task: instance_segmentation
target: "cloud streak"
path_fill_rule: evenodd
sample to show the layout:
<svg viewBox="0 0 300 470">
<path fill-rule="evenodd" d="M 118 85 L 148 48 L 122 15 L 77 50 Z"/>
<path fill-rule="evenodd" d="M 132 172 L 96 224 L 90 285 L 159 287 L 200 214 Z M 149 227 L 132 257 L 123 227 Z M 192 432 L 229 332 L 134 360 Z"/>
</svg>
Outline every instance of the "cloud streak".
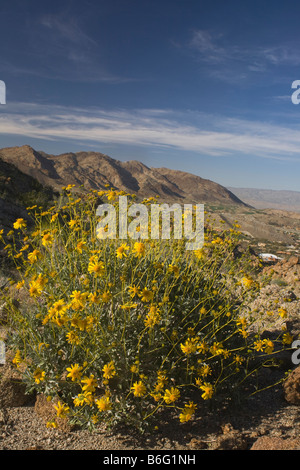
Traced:
<svg viewBox="0 0 300 470">
<path fill-rule="evenodd" d="M 299 161 L 300 135 L 292 129 L 282 126 L 255 121 L 212 116 L 201 113 L 180 113 L 170 110 L 149 109 L 131 110 L 125 110 L 119 109 L 111 111 L 94 108 L 85 109 L 81 108 L 50 105 L 40 105 L 27 103 L 11 104 L 6 106 L 7 111 L 0 114 L 0 135 L 11 135 L 50 140 L 86 143 L 86 145 L 97 144 L 114 144 L 140 146 L 151 148 L 171 149 L 218 157 L 232 156 L 237 154 L 246 158 L 253 156 L 270 159 Z"/>
<path fill-rule="evenodd" d="M 238 81 L 246 78 L 250 75 L 255 75 L 270 72 L 276 67 L 281 66 L 288 66 L 297 67 L 300 63 L 300 54 L 293 44 L 284 43 L 276 44 L 271 46 L 267 45 L 256 46 L 252 45 L 248 46 L 241 46 L 227 41 L 225 35 L 221 33 L 217 33 L 205 30 L 194 30 L 186 46 L 188 51 L 192 52 L 194 58 L 199 64 L 203 64 L 207 73 L 212 76 L 229 81 Z"/>
</svg>

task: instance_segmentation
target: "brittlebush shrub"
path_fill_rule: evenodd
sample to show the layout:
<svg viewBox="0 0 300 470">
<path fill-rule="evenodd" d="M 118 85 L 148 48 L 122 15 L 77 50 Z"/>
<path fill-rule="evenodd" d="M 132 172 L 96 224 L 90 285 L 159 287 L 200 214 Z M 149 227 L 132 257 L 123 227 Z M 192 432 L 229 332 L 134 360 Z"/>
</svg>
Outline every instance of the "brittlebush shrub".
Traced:
<svg viewBox="0 0 300 470">
<path fill-rule="evenodd" d="M 246 257 L 235 259 L 234 252 L 239 236 L 238 230 L 215 232 L 207 223 L 204 246 L 195 252 L 186 250 L 184 240 L 138 240 L 98 239 L 96 210 L 100 197 L 118 207 L 118 192 L 110 190 L 99 193 L 92 191 L 87 195 L 75 196 L 69 186 L 64 192 L 65 204 L 61 200 L 47 212 L 38 213 L 38 208 L 29 208 L 36 221 L 35 230 L 30 233 L 22 219 L 16 220 L 10 242 L 4 248 L 15 261 L 20 277 L 14 284 L 23 300 L 23 307 L 11 311 L 8 344 L 15 354 L 13 362 L 20 370 L 29 392 L 34 390 L 54 400 L 58 417 L 68 416 L 69 421 L 84 426 L 93 426 L 100 422 L 112 425 L 126 422 L 142 427 L 163 408 L 172 408 L 182 423 L 189 421 L 197 411 L 197 400 L 209 401 L 222 394 L 230 394 L 248 376 L 252 355 L 258 351 L 267 356 L 272 353 L 274 345 L 270 340 L 262 340 L 249 334 L 249 329 L 255 320 L 249 315 L 241 315 L 243 304 L 258 291 L 259 285 L 244 271 L 251 267 L 251 261 Z M 57 426 L 54 419 L 48 426 Z"/>
</svg>

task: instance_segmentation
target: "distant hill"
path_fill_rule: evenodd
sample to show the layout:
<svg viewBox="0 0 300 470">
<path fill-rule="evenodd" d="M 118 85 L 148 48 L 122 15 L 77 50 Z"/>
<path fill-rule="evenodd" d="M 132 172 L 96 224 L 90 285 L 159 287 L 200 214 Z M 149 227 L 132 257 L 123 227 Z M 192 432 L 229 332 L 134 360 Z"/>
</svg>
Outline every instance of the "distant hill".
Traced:
<svg viewBox="0 0 300 470">
<path fill-rule="evenodd" d="M 33 205 L 37 205 L 46 209 L 51 204 L 52 204 L 56 196 L 55 191 L 49 187 L 45 187 L 33 177 L 24 173 L 11 163 L 6 162 L 0 159 L 0 224 L 1 228 L 11 229 L 14 221 L 18 218 L 23 218 L 29 220 L 26 208 Z"/>
<path fill-rule="evenodd" d="M 237 188 L 229 187 L 228 189 L 239 198 L 240 198 L 246 203 L 258 209 L 276 209 L 289 211 L 296 212 L 300 212 L 300 192 L 296 191 L 282 190 L 269 190 L 250 188 Z"/>
<path fill-rule="evenodd" d="M 25 145 L 20 147 L 0 148 L 0 157 L 3 161 L 13 164 L 22 172 L 33 177 L 41 183 L 58 190 L 69 184 L 82 185 L 86 190 L 93 189 L 103 189 L 107 184 L 124 191 L 136 194 L 140 198 L 159 195 L 159 201 L 168 201 L 186 203 L 208 203 L 245 206 L 243 202 L 229 190 L 214 182 L 189 173 L 163 168 L 151 168 L 138 161 L 120 161 L 98 152 L 65 153 L 60 155 L 51 155 L 41 151 L 37 151 L 29 146 Z"/>
</svg>

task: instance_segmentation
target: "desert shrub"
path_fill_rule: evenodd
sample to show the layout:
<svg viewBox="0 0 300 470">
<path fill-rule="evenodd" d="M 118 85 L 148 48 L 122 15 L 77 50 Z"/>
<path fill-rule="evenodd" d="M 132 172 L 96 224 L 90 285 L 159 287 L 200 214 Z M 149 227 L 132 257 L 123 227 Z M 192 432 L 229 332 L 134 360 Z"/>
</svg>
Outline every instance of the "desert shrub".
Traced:
<svg viewBox="0 0 300 470">
<path fill-rule="evenodd" d="M 242 307 L 258 290 L 259 286 L 247 272 L 251 267 L 251 260 L 245 257 L 234 258 L 234 250 L 239 238 L 238 226 L 233 230 L 218 232 L 206 227 L 204 247 L 196 251 L 186 251 L 184 240 L 98 239 L 96 209 L 100 197 L 118 207 L 118 192 L 111 190 L 76 196 L 68 186 L 63 194 L 67 201 L 63 206 L 60 201 L 45 212 L 39 213 L 38 208 L 29 208 L 36 221 L 35 230 L 29 232 L 23 220 L 16 221 L 10 243 L 4 247 L 16 264 L 19 275 L 14 287 L 23 297 L 21 308 L 12 310 L 10 317 L 8 344 L 15 354 L 13 362 L 20 370 L 29 392 L 34 390 L 54 400 L 58 417 L 68 416 L 69 420 L 82 426 L 95 426 L 99 421 L 111 425 L 125 422 L 140 427 L 154 419 L 158 410 L 171 407 L 182 423 L 189 421 L 197 411 L 197 403 L 191 396 L 208 402 L 223 394 L 230 394 L 250 373 L 252 356 L 258 352 L 268 358 L 274 347 L 272 341 L 251 336 L 249 330 L 254 320 L 251 315 L 241 315 Z M 57 426 L 54 419 L 48 426 Z M 153 200 L 148 200 L 143 203 L 149 205 Z"/>
</svg>

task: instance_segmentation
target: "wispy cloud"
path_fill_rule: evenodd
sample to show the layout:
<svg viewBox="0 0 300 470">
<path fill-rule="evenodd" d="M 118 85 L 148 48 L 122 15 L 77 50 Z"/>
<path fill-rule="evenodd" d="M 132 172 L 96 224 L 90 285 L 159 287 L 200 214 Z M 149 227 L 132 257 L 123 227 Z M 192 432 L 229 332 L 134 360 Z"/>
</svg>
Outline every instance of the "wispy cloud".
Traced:
<svg viewBox="0 0 300 470">
<path fill-rule="evenodd" d="M 110 111 L 94 108 L 85 109 L 81 108 L 24 103 L 22 104 L 11 104 L 0 115 L 0 134 L 13 135 L 50 140 L 86 143 L 87 145 L 100 143 L 144 146 L 148 148 L 161 148 L 195 152 L 204 155 L 224 157 L 238 154 L 242 158 L 248 158 L 254 156 L 263 158 L 299 161 L 300 135 L 293 129 L 282 126 L 256 121 L 237 119 L 232 119 L 220 116 L 210 116 L 199 113 L 192 117 L 189 113 L 178 113 L 171 110 L 148 109 L 142 110 L 118 110 Z"/>
<path fill-rule="evenodd" d="M 300 63 L 300 53 L 294 45 L 282 43 L 270 46 L 266 45 L 255 46 L 253 45 L 243 46 L 230 42 L 224 34 L 205 30 L 194 30 L 186 46 L 188 50 L 193 53 L 194 60 L 201 64 L 205 65 L 205 70 L 212 76 L 225 80 L 230 80 L 246 78 L 250 75 L 264 73 L 272 71 L 275 66 L 298 66 Z"/>
<path fill-rule="evenodd" d="M 93 83 L 101 82 L 114 83 L 120 83 L 134 81 L 134 77 L 121 76 L 110 69 L 107 58 L 105 46 L 97 36 L 93 36 L 87 29 L 87 27 L 79 17 L 72 16 L 72 12 L 67 12 L 62 11 L 55 14 L 46 14 L 27 18 L 22 26 L 23 44 L 26 54 L 14 56 L 3 54 L 1 65 L 5 72 L 20 76 L 27 75 L 50 79 L 61 80 L 72 82 Z"/>
</svg>

